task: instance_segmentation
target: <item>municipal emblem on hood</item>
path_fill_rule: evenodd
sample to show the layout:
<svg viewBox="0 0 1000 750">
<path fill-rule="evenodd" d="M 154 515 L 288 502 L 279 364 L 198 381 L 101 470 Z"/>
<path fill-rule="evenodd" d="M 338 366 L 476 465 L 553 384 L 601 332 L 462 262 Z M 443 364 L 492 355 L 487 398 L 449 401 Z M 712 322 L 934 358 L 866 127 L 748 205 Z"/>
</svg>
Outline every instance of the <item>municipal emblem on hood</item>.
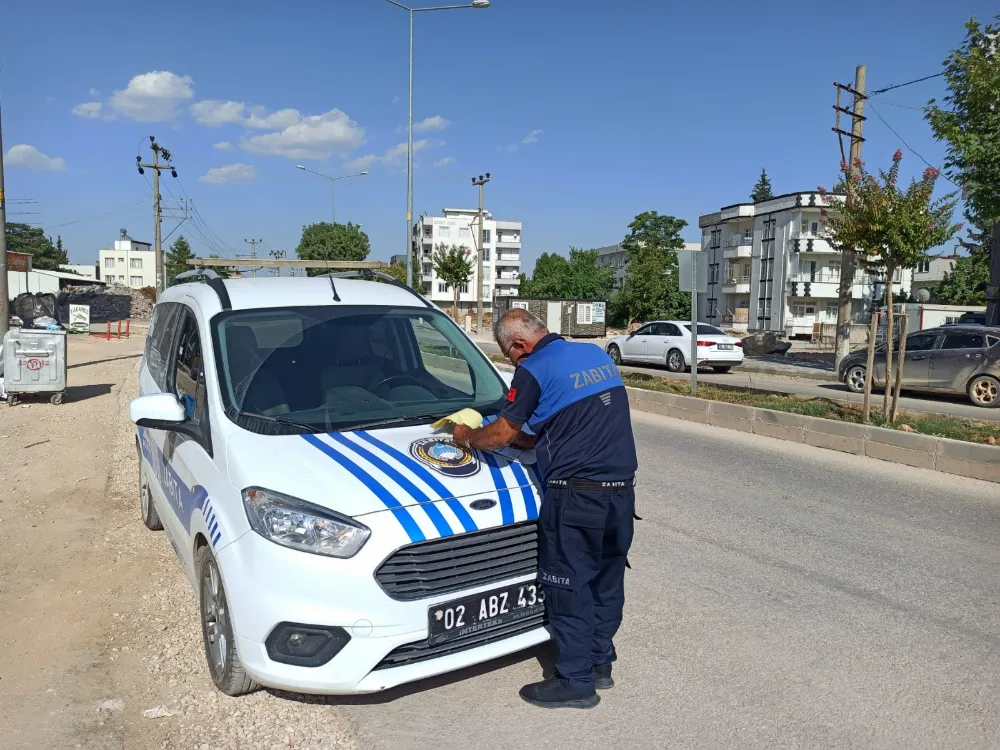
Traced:
<svg viewBox="0 0 1000 750">
<path fill-rule="evenodd" d="M 413 457 L 428 466 L 447 476 L 456 477 L 469 477 L 478 473 L 480 469 L 480 462 L 474 453 L 455 443 L 441 438 L 433 437 L 419 440 L 411 444 L 410 452 Z"/>
</svg>

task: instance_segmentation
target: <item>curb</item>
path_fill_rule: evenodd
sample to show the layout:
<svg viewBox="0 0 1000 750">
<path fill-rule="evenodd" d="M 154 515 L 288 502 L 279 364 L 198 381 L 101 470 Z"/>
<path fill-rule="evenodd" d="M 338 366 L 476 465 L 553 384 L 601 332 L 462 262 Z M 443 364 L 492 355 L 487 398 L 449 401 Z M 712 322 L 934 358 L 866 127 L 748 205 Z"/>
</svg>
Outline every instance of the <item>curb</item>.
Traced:
<svg viewBox="0 0 1000 750">
<path fill-rule="evenodd" d="M 736 375 L 740 372 L 749 372 L 798 379 L 815 380 L 825 382 L 839 382 L 838 376 L 831 371 L 820 370 L 812 368 L 801 367 L 802 372 L 790 372 L 786 369 L 763 364 L 749 363 L 745 359 L 743 364 L 734 368 Z"/>
<path fill-rule="evenodd" d="M 671 417 L 873 458 L 894 463 L 993 482 L 1000 483 L 1000 447 L 934 437 L 873 426 L 856 424 L 698 398 L 626 387 L 630 405 L 635 409 Z"/>
</svg>

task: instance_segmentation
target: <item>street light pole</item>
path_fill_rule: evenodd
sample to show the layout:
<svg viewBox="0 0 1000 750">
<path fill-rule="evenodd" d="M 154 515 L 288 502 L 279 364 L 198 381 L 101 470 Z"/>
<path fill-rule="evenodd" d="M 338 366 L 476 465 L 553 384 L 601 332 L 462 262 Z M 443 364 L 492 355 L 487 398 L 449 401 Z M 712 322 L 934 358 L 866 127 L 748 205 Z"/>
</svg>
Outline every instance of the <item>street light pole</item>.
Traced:
<svg viewBox="0 0 1000 750">
<path fill-rule="evenodd" d="M 483 186 L 490 181 L 490 173 L 486 172 L 485 176 L 472 177 L 472 184 L 479 187 L 479 207 L 478 212 L 479 230 L 479 238 L 477 258 L 477 288 L 476 292 L 477 308 L 477 333 L 482 333 L 483 329 L 483 262 L 485 238 L 484 225 L 484 213 Z"/>
<path fill-rule="evenodd" d="M 414 275 L 412 259 L 413 251 L 412 243 L 413 189 L 413 15 L 417 12 L 424 12 L 473 8 L 484 9 L 490 7 L 490 0 L 473 0 L 470 4 L 438 6 L 419 8 L 412 8 L 396 0 L 385 0 L 388 2 L 407 11 L 409 15 L 409 62 L 408 105 L 408 133 L 406 237 L 405 245 L 406 251 L 406 282 L 408 286 L 413 287 Z"/>
<path fill-rule="evenodd" d="M 335 190 L 335 183 L 339 180 L 362 176 L 370 174 L 367 170 L 352 174 L 339 176 L 331 176 L 308 169 L 302 165 L 296 165 L 297 169 L 325 178 L 331 182 L 331 192 L 332 220 L 335 225 L 336 221 Z"/>
</svg>

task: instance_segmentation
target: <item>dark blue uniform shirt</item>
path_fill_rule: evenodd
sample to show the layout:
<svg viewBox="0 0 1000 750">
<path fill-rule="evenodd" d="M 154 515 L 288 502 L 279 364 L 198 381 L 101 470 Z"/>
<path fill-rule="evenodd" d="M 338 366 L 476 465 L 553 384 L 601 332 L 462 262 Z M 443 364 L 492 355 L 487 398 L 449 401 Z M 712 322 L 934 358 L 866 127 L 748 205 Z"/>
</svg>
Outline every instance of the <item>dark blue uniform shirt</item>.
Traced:
<svg viewBox="0 0 1000 750">
<path fill-rule="evenodd" d="M 600 481 L 620 481 L 632 478 L 638 466 L 626 390 L 616 366 L 601 348 L 593 344 L 568 342 L 557 334 L 548 334 L 539 341 L 530 355 L 524 358 L 515 372 L 502 417 L 515 424 L 527 424 L 535 434 L 538 466 L 544 479 L 584 478 Z"/>
</svg>

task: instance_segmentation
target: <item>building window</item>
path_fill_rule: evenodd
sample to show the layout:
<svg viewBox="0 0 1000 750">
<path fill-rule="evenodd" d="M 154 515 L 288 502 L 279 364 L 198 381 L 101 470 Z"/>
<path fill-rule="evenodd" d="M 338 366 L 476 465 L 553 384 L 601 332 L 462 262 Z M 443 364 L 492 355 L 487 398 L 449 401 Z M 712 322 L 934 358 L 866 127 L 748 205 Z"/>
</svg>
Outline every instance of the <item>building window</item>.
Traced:
<svg viewBox="0 0 1000 750">
<path fill-rule="evenodd" d="M 836 321 L 838 316 L 839 310 L 839 303 L 835 302 L 826 302 L 826 316 L 829 320 Z"/>
<path fill-rule="evenodd" d="M 593 305 L 589 303 L 586 304 L 582 303 L 577 303 L 577 323 L 585 325 L 592 323 L 593 311 Z"/>
<path fill-rule="evenodd" d="M 469 227 L 459 227 L 458 234 L 459 238 L 470 238 L 471 235 Z"/>
<path fill-rule="evenodd" d="M 460 288 L 460 292 L 464 294 L 469 292 L 469 283 L 464 283 L 466 284 L 462 284 Z"/>
<path fill-rule="evenodd" d="M 930 267 L 930 263 L 929 259 L 924 259 L 918 262 L 916 272 L 923 274 L 929 273 Z"/>
<path fill-rule="evenodd" d="M 133 269 L 142 269 L 142 258 L 132 258 L 130 261 L 130 267 Z"/>
<path fill-rule="evenodd" d="M 105 262 L 104 264 L 106 268 L 114 268 L 114 258 L 112 257 L 107 257 L 105 258 Z"/>
<path fill-rule="evenodd" d="M 832 280 L 839 281 L 841 269 L 841 261 L 831 261 L 829 264 L 829 274 Z"/>
<path fill-rule="evenodd" d="M 484 262 L 490 262 L 491 258 L 491 250 L 488 248 L 483 248 L 483 256 Z"/>
<path fill-rule="evenodd" d="M 447 292 L 448 288 L 447 284 L 443 282 L 439 282 L 438 285 L 438 291 L 439 293 L 443 293 Z"/>
<path fill-rule="evenodd" d="M 491 242 L 491 230 L 483 230 L 483 241 L 485 245 Z"/>
<path fill-rule="evenodd" d="M 426 240 L 432 238 L 433 230 L 433 225 L 425 225 L 423 228 L 423 235 Z"/>
<path fill-rule="evenodd" d="M 488 267 L 484 267 L 483 270 L 483 276 L 484 280 L 486 280 L 490 279 L 491 275 L 491 269 Z"/>
<path fill-rule="evenodd" d="M 424 276 L 430 276 L 432 272 L 432 268 L 431 264 L 423 264 L 422 268 L 422 272 Z"/>
<path fill-rule="evenodd" d="M 119 263 L 124 265 L 125 262 L 125 258 L 123 257 L 119 257 L 118 260 Z"/>
<path fill-rule="evenodd" d="M 142 285 L 142 280 L 143 282 L 142 276 L 130 276 L 130 283 L 133 288 L 140 288 Z"/>
<path fill-rule="evenodd" d="M 123 275 L 119 275 L 118 278 L 119 282 L 123 284 L 125 283 L 126 277 Z"/>
<path fill-rule="evenodd" d="M 451 232 L 450 227 L 444 226 L 440 226 L 438 229 L 438 237 L 451 237 Z"/>
</svg>

